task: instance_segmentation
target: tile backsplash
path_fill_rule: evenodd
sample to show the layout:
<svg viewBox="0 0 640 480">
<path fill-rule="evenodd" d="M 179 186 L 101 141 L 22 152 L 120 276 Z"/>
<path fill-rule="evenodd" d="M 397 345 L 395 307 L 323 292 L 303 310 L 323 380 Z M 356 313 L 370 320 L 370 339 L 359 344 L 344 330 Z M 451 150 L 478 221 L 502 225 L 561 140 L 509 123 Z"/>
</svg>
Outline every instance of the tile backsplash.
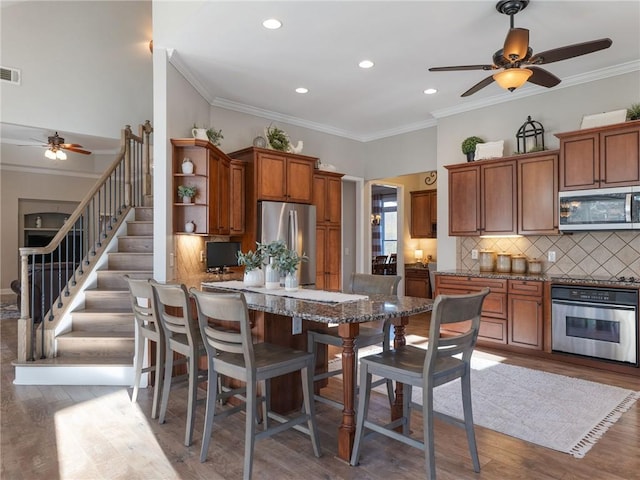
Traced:
<svg viewBox="0 0 640 480">
<path fill-rule="evenodd" d="M 530 259 L 540 259 L 543 263 L 543 272 L 552 275 L 590 275 L 608 277 L 631 276 L 640 277 L 640 233 L 633 231 L 595 231 L 554 236 L 530 236 L 515 238 L 498 238 L 458 237 L 457 268 L 462 269 L 478 270 L 478 260 L 472 259 L 472 249 L 486 249 L 509 253 L 526 255 Z M 548 262 L 547 255 L 550 250 L 556 252 L 556 262 Z"/>
</svg>

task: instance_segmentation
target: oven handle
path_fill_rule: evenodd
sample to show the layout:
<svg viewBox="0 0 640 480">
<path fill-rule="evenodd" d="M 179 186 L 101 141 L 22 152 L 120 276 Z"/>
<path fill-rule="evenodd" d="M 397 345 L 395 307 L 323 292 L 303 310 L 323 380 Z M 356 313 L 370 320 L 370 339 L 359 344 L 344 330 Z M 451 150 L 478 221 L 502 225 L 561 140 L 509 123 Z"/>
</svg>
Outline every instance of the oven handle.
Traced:
<svg viewBox="0 0 640 480">
<path fill-rule="evenodd" d="M 620 310 L 636 311 L 636 306 L 630 305 L 606 304 L 590 302 L 580 301 L 569 301 L 557 299 L 552 299 L 552 306 L 555 304 L 573 306 L 579 306 L 597 308 L 615 309 Z"/>
</svg>

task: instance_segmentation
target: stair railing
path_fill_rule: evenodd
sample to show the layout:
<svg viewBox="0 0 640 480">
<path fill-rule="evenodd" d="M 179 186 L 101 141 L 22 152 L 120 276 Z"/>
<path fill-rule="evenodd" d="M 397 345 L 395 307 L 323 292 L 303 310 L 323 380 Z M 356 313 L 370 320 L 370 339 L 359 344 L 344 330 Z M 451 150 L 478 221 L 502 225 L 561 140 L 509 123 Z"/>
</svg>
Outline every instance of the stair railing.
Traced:
<svg viewBox="0 0 640 480">
<path fill-rule="evenodd" d="M 97 257 L 124 219 L 131 208 L 144 205 L 145 199 L 151 198 L 151 136 L 153 129 L 148 120 L 139 129 L 138 135 L 134 134 L 128 124 L 122 131 L 121 148 L 114 162 L 104 173 L 80 203 L 48 245 L 44 247 L 20 247 L 21 277 L 21 316 L 18 322 L 18 362 L 34 361 L 38 357 L 42 359 L 54 356 L 53 339 L 53 330 L 70 303 L 79 285 L 84 281 L 96 262 Z"/>
</svg>

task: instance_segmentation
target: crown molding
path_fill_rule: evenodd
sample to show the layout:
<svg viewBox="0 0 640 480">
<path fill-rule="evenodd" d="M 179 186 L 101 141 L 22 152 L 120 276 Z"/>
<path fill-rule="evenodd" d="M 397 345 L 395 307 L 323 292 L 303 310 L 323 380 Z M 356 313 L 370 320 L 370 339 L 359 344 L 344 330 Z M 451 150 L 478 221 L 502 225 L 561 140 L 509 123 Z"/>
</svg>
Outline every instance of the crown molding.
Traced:
<svg viewBox="0 0 640 480">
<path fill-rule="evenodd" d="M 172 48 L 167 48 L 166 52 L 168 60 L 197 92 L 211 105 L 214 97 L 211 94 L 190 70 L 182 60 L 180 56 L 176 50 Z"/>
</svg>

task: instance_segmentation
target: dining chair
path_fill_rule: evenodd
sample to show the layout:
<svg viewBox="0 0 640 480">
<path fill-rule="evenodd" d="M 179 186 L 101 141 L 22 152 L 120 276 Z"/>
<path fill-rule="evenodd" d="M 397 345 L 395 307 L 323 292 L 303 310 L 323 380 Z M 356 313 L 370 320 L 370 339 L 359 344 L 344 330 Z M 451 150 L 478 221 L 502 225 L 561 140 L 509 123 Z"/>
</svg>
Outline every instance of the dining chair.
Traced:
<svg viewBox="0 0 640 480">
<path fill-rule="evenodd" d="M 384 275 L 385 273 L 385 267 L 387 262 L 387 258 L 389 258 L 385 255 L 377 255 L 373 260 L 372 269 L 372 273 L 376 275 Z"/>
<path fill-rule="evenodd" d="M 479 472 L 480 468 L 473 422 L 470 378 L 471 374 L 470 361 L 477 339 L 480 323 L 482 304 L 490 290 L 486 287 L 478 293 L 460 295 L 439 295 L 434 302 L 429 333 L 428 346 L 426 350 L 411 345 L 365 357 L 361 360 L 361 392 L 358 406 L 354 444 L 350 464 L 358 465 L 365 428 L 425 451 L 425 466 L 428 479 L 436 479 L 433 418 L 438 418 L 465 429 L 474 471 Z M 369 420 L 367 416 L 372 387 L 373 375 L 403 383 L 403 416 L 385 425 Z M 434 388 L 452 381 L 461 378 L 461 389 L 464 421 L 433 410 Z M 412 407 L 422 410 L 423 426 L 423 436 L 420 440 L 411 435 L 410 420 Z M 440 337 L 440 326 L 445 323 L 468 322 L 468 330 L 453 336 Z M 412 387 L 422 387 L 422 405 L 412 402 Z"/>
<path fill-rule="evenodd" d="M 212 434 L 214 421 L 235 411 L 216 413 L 216 402 L 219 376 L 224 375 L 246 383 L 245 423 L 244 479 L 251 479 L 255 441 L 278 433 L 289 428 L 295 428 L 310 436 L 313 450 L 316 457 L 321 455 L 312 394 L 313 356 L 309 353 L 265 342 L 253 344 L 247 304 L 243 293 L 221 293 L 205 292 L 192 288 L 190 292 L 196 301 L 199 328 L 207 350 L 208 362 L 208 382 L 205 419 L 200 461 L 206 461 Z M 272 378 L 297 371 L 301 371 L 304 410 L 289 417 L 282 416 L 270 410 L 270 382 Z M 258 403 L 262 405 L 262 430 L 256 431 Z M 270 428 L 269 419 L 275 420 L 278 424 Z"/>
<path fill-rule="evenodd" d="M 385 274 L 388 275 L 396 275 L 397 273 L 397 254 L 393 253 L 389 255 L 389 257 L 387 263 L 385 267 Z"/>
<path fill-rule="evenodd" d="M 397 295 L 398 285 L 402 277 L 396 276 L 386 276 L 358 273 L 352 273 L 346 293 L 363 294 L 374 294 Z M 355 340 L 354 351 L 357 359 L 359 349 L 375 345 L 381 345 L 384 351 L 390 350 L 390 321 L 385 322 L 369 322 L 360 324 L 358 335 Z M 337 327 L 329 327 L 328 331 L 307 330 L 307 349 L 314 355 L 314 365 L 317 357 L 319 344 L 328 345 L 342 348 L 342 339 L 337 331 Z M 319 373 L 314 375 L 314 382 L 342 374 L 342 368 L 336 370 Z M 316 393 L 313 399 L 340 408 L 344 404 Z M 394 396 L 392 382 L 388 381 L 387 386 L 389 401 L 393 402 Z M 357 362 L 354 377 L 354 391 L 357 391 Z"/>
<path fill-rule="evenodd" d="M 134 314 L 136 337 L 136 352 L 134 369 L 135 377 L 131 401 L 136 403 L 142 374 L 150 372 L 155 372 L 151 419 L 157 418 L 160 399 L 160 394 L 162 390 L 165 358 L 165 346 L 164 333 L 158 322 L 154 311 L 153 292 L 149 278 L 134 278 L 125 273 L 124 277 L 128 284 L 132 309 Z M 155 364 L 145 367 L 143 365 L 147 342 L 155 342 Z"/>
<path fill-rule="evenodd" d="M 185 286 L 181 284 L 163 284 L 151 280 L 156 315 L 164 334 L 165 344 L 165 364 L 162 394 L 159 415 L 159 423 L 163 424 L 165 420 L 172 383 L 177 384 L 188 381 L 188 395 L 186 428 L 184 442 L 185 446 L 191 446 L 193 439 L 198 384 L 207 380 L 206 372 L 199 369 L 198 364 L 199 357 L 207 354 L 196 322 L 193 318 L 189 294 Z M 187 374 L 173 377 L 174 353 L 182 355 L 186 359 Z"/>
</svg>

